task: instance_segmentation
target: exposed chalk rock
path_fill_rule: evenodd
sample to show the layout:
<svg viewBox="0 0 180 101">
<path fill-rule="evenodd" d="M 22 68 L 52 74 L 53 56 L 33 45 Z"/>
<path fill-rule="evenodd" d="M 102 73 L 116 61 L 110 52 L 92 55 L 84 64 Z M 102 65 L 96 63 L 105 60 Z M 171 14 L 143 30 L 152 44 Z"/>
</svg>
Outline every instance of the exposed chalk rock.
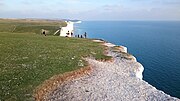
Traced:
<svg viewBox="0 0 180 101">
<path fill-rule="evenodd" d="M 98 40 L 93 40 L 94 42 L 98 42 L 103 43 L 104 41 L 103 40 L 99 40 L 97 39 Z"/>
<path fill-rule="evenodd" d="M 127 53 L 118 50 L 114 51 L 113 50 L 116 45 L 110 43 L 106 43 L 103 45 L 105 45 L 109 48 L 107 53 L 109 53 L 106 55 L 114 57 L 112 62 L 104 62 L 95 60 L 91 58 L 86 58 L 86 61 L 91 65 L 92 69 L 92 73 L 88 75 L 82 77 L 68 82 L 65 82 L 57 88 L 57 89 L 46 96 L 43 98 L 47 101 L 180 101 L 179 99 L 172 97 L 157 89 L 143 80 L 141 79 L 143 78 L 142 73 L 144 69 L 142 65 L 136 61 L 135 57 Z"/>
<path fill-rule="evenodd" d="M 67 25 L 66 27 L 61 27 L 60 34 L 60 36 L 64 36 L 65 38 L 65 36 L 70 37 L 72 37 L 71 33 L 74 33 L 74 22 L 68 21 L 66 21 Z M 68 33 L 68 34 L 67 35 L 67 33 Z"/>
<path fill-rule="evenodd" d="M 103 45 L 107 46 L 108 47 L 112 47 L 117 46 L 111 43 L 104 43 Z"/>
</svg>

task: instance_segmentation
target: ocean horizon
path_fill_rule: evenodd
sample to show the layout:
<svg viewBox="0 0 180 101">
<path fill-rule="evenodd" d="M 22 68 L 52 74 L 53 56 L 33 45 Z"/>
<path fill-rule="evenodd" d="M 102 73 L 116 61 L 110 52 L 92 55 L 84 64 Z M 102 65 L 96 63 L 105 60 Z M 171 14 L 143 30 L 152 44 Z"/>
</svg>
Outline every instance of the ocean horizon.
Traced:
<svg viewBox="0 0 180 101">
<path fill-rule="evenodd" d="M 180 98 L 180 21 L 81 21 L 83 22 L 79 24 L 75 24 L 75 34 L 79 34 L 79 35 L 83 34 L 87 31 L 88 38 L 94 38 L 103 39 L 114 44 L 126 46 L 128 48 L 128 52 L 134 55 L 140 63 L 144 66 L 143 79 L 144 80 L 158 89 L 163 91 L 171 96 Z"/>
</svg>

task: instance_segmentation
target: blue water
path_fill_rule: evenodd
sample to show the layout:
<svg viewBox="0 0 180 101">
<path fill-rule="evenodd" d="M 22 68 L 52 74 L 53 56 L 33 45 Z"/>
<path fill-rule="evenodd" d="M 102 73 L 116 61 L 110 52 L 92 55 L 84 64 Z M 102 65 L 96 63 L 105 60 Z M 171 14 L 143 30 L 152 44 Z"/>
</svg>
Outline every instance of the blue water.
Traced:
<svg viewBox="0 0 180 101">
<path fill-rule="evenodd" d="M 143 65 L 145 69 L 143 73 L 143 79 L 158 89 L 163 91 L 168 94 L 172 96 L 180 98 L 180 22 L 176 21 L 86 21 L 79 24 L 75 24 L 75 34 L 82 34 L 85 32 L 87 32 L 89 38 L 100 38 L 108 41 L 118 45 L 122 45 L 128 47 L 128 52 L 134 55 L 137 59 Z"/>
</svg>

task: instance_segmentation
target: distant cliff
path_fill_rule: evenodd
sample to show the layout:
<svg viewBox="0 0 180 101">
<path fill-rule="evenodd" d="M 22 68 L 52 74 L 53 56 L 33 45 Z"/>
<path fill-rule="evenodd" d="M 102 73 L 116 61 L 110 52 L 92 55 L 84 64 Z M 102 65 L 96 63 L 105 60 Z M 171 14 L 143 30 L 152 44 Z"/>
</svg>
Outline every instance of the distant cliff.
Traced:
<svg viewBox="0 0 180 101">
<path fill-rule="evenodd" d="M 81 23 L 81 21 L 79 20 L 68 20 L 64 22 L 68 23 L 67 24 L 67 26 L 65 27 L 61 27 L 60 34 L 60 36 L 68 37 L 72 37 L 74 33 L 74 23 Z M 71 33 L 72 33 L 72 34 L 71 35 Z"/>
<path fill-rule="evenodd" d="M 68 21 L 66 21 L 67 25 L 66 27 L 61 27 L 60 34 L 60 36 L 64 36 L 65 38 L 65 36 L 72 37 L 71 33 L 74 33 L 74 22 Z"/>
</svg>

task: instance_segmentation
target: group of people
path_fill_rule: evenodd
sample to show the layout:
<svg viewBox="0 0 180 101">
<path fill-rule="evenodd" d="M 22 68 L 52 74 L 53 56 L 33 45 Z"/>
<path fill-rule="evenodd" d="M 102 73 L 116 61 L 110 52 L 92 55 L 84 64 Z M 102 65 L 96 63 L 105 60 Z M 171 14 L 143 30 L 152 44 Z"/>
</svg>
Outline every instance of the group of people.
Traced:
<svg viewBox="0 0 180 101">
<path fill-rule="evenodd" d="M 71 33 L 71 36 L 73 36 L 73 32 L 70 33 L 69 30 L 66 34 L 67 36 L 65 37 L 68 37 Z"/>
<path fill-rule="evenodd" d="M 87 33 L 86 32 L 82 35 L 77 34 L 79 35 L 75 35 L 75 37 L 82 38 L 87 38 Z"/>
<path fill-rule="evenodd" d="M 75 37 L 80 38 L 87 38 L 87 33 L 86 32 L 82 35 L 77 34 L 79 35 L 75 35 Z M 73 36 L 73 32 L 70 33 L 69 30 L 66 34 L 66 36 L 67 38 L 70 34 L 72 38 Z"/>
<path fill-rule="evenodd" d="M 79 35 L 75 35 L 75 37 L 80 38 L 87 38 L 87 33 L 85 31 L 85 33 L 81 35 L 77 34 Z M 67 38 L 70 34 L 72 38 L 73 35 L 73 32 L 70 33 L 69 30 L 66 34 L 66 36 Z M 46 35 L 46 31 L 42 31 L 41 35 L 42 33 L 45 37 Z"/>
</svg>

